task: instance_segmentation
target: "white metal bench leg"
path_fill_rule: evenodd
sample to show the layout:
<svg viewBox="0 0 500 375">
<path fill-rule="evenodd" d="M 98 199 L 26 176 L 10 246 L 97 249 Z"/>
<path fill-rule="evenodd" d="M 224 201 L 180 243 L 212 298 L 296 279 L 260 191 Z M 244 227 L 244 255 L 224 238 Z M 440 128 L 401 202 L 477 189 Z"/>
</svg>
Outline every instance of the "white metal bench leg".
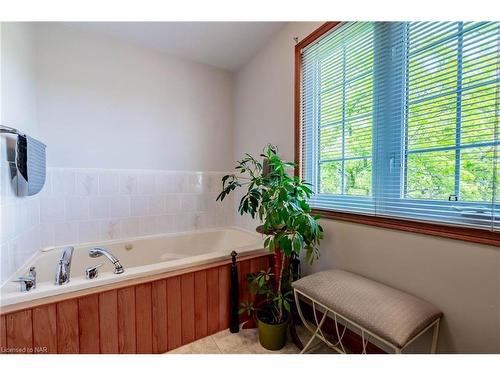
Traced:
<svg viewBox="0 0 500 375">
<path fill-rule="evenodd" d="M 325 311 L 322 318 L 320 322 L 318 322 L 315 306 L 316 304 L 314 300 L 310 299 L 313 304 L 314 317 L 316 324 L 316 329 L 313 328 L 305 318 L 301 309 L 298 294 L 296 290 L 294 290 L 294 295 L 298 313 L 304 325 L 309 332 L 311 332 L 312 336 L 304 348 L 300 353 L 304 353 L 305 351 L 315 338 L 316 337 L 322 341 L 328 346 L 333 349 L 340 353 L 345 353 L 345 349 L 344 349 L 341 341 L 346 331 L 346 327 L 345 326 L 340 336 L 337 323 L 337 317 L 335 313 L 335 322 L 338 340 L 335 344 L 331 343 L 324 335 L 321 328 L 328 314 L 328 309 L 324 307 Z M 340 343 L 342 350 L 337 347 Z"/>
<path fill-rule="evenodd" d="M 365 337 L 365 331 L 363 330 L 361 331 L 362 341 L 362 354 L 366 354 L 366 348 L 368 343 L 368 339 L 366 338 Z"/>
<path fill-rule="evenodd" d="M 322 333 L 321 328 L 326 319 L 327 313 L 327 311 L 325 311 L 321 320 L 319 323 L 318 322 L 315 313 L 315 319 L 317 324 L 317 328 L 313 333 L 311 337 L 300 353 L 301 354 L 305 353 L 306 351 L 312 343 L 314 339 L 314 338 L 318 337 L 323 339 L 324 341 L 325 339 Z M 321 338 L 318 334 L 319 331 L 321 334 Z M 313 303 L 313 307 L 314 309 L 314 305 Z"/>
<path fill-rule="evenodd" d="M 312 333 L 314 333 L 315 330 L 309 324 L 303 315 L 302 311 L 300 307 L 300 302 L 297 291 L 294 288 L 294 296 L 297 309 L 299 316 L 307 330 L 308 330 Z"/>
<path fill-rule="evenodd" d="M 436 353 L 437 349 L 438 336 L 439 332 L 439 328 L 440 320 L 438 319 L 435 324 L 434 326 L 433 333 L 431 349 L 431 353 L 434 354 Z"/>
<path fill-rule="evenodd" d="M 344 330 L 342 334 L 343 335 L 340 335 L 338 327 L 337 315 L 338 314 L 334 313 L 334 317 L 336 333 L 338 338 L 338 341 L 336 345 L 340 344 L 342 352 L 345 353 L 346 353 L 346 351 L 342 343 L 342 339 L 346 330 L 347 325 L 344 326 Z"/>
</svg>

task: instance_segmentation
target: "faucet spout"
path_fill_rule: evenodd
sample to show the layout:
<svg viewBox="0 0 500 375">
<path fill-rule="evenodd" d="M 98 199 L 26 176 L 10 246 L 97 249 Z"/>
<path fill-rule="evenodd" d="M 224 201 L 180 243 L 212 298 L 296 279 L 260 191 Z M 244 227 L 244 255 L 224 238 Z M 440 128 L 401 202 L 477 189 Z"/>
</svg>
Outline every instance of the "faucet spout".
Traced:
<svg viewBox="0 0 500 375">
<path fill-rule="evenodd" d="M 56 272 L 55 283 L 56 285 L 60 285 L 67 284 L 70 280 L 70 276 L 71 264 L 74 247 L 70 246 L 64 248 L 60 258 L 58 264 Z"/>
<path fill-rule="evenodd" d="M 103 255 L 113 264 L 115 268 L 114 273 L 116 274 L 120 274 L 124 272 L 124 268 L 123 267 L 117 258 L 110 252 L 106 249 L 101 247 L 93 247 L 89 252 L 89 256 L 93 258 L 99 257 Z"/>
</svg>

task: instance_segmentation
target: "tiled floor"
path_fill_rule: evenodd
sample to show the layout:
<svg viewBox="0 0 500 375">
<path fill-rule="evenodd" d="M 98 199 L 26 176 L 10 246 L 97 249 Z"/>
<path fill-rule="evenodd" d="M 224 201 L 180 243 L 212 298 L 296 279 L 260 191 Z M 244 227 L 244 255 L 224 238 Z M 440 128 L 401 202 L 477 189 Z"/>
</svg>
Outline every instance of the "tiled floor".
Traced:
<svg viewBox="0 0 500 375">
<path fill-rule="evenodd" d="M 295 345 L 289 339 L 286 346 L 282 349 L 278 351 L 270 351 L 262 347 L 259 342 L 257 329 L 242 329 L 239 333 L 233 334 L 226 330 L 217 333 L 171 351 L 167 354 L 298 354 L 299 351 Z M 333 354 L 334 352 L 318 339 L 315 339 L 308 353 L 315 354 Z M 302 327 L 298 327 L 298 334 L 304 344 L 310 336 L 306 330 Z"/>
</svg>

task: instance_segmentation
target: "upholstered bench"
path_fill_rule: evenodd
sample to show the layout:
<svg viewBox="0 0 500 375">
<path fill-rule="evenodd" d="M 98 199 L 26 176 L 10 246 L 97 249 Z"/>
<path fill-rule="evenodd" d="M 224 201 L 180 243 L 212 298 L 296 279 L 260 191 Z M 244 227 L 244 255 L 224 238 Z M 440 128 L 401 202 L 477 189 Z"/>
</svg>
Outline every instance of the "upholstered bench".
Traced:
<svg viewBox="0 0 500 375">
<path fill-rule="evenodd" d="M 342 340 L 347 326 L 351 325 L 361 332 L 364 354 L 367 346 L 369 337 L 378 340 L 399 354 L 404 349 L 418 337 L 429 329 L 434 327 L 431 349 L 431 353 L 435 353 L 438 339 L 439 323 L 442 312 L 430 303 L 407 293 L 353 273 L 337 269 L 319 272 L 302 278 L 292 284 L 299 314 L 305 326 L 312 334 L 311 338 L 304 348 L 302 352 L 306 351 L 316 336 L 331 347 L 341 353 L 346 353 Z M 323 333 L 321 329 L 327 315 L 335 321 L 336 336 L 335 343 L 330 342 Z M 312 302 L 313 313 L 316 326 L 312 326 L 304 317 L 298 300 L 302 298 Z M 317 310 L 324 315 L 319 319 Z M 339 327 L 339 321 L 344 326 L 342 331 Z"/>
</svg>

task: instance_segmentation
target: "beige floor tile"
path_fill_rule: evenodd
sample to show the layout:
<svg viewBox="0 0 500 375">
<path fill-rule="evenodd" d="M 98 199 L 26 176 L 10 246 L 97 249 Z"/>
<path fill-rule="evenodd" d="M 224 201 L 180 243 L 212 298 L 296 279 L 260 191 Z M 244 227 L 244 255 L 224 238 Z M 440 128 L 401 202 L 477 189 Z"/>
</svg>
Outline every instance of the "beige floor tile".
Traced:
<svg viewBox="0 0 500 375">
<path fill-rule="evenodd" d="M 215 342 L 219 348 L 222 353 L 227 354 L 248 354 L 255 353 L 259 351 L 258 345 L 258 332 L 254 329 L 245 329 L 233 335 L 229 330 L 225 330 L 217 333 L 212 336 Z"/>
<path fill-rule="evenodd" d="M 172 351 L 168 352 L 168 354 L 221 354 L 219 348 L 215 342 L 213 336 L 209 336 L 196 341 L 178 348 Z"/>
<path fill-rule="evenodd" d="M 289 338 L 285 347 L 278 351 L 270 351 L 262 347 L 259 342 L 258 333 L 258 329 L 244 329 L 237 333 L 233 334 L 228 330 L 225 330 L 212 335 L 171 351 L 169 354 L 299 354 L 299 350 Z M 328 348 L 320 339 L 315 339 L 307 353 L 310 354 L 332 354 L 335 352 Z M 296 331 L 304 345 L 310 337 L 310 333 L 303 327 L 298 326 Z"/>
<path fill-rule="evenodd" d="M 313 345 L 307 352 L 307 354 L 338 354 L 337 352 L 329 347 L 325 344 L 323 342 L 319 341 L 318 343 L 314 344 Z"/>
</svg>

